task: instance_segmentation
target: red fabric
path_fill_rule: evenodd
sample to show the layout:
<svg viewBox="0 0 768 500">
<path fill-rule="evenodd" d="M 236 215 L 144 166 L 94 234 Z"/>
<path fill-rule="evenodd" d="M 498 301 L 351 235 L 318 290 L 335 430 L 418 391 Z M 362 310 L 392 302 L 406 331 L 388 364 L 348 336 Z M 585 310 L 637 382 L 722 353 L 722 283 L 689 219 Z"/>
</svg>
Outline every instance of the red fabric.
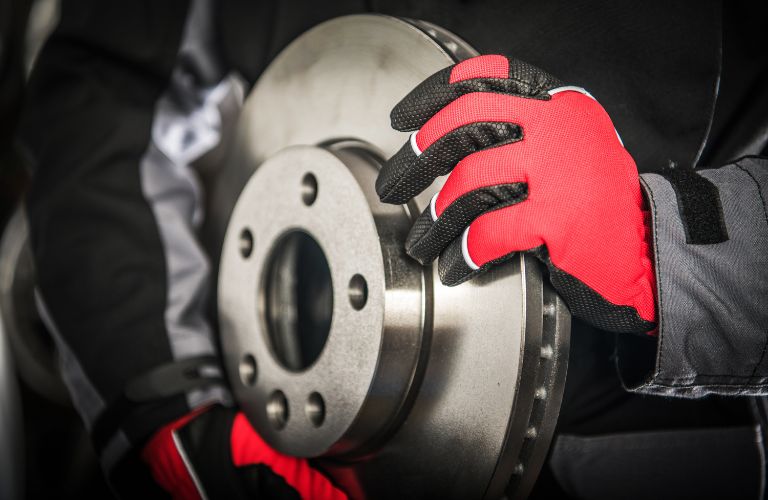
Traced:
<svg viewBox="0 0 768 500">
<path fill-rule="evenodd" d="M 303 499 L 330 500 L 345 500 L 347 496 L 333 485 L 325 476 L 311 467 L 306 459 L 291 457 L 280 453 L 271 448 L 253 429 L 244 414 L 238 413 L 234 420 L 231 438 L 232 459 L 235 466 L 245 466 L 255 464 L 264 464 L 281 477 L 300 494 Z"/>
<path fill-rule="evenodd" d="M 613 304 L 633 306 L 644 320 L 655 321 L 655 283 L 639 178 L 634 161 L 618 140 L 613 124 L 605 111 L 594 99 L 575 91 L 556 93 L 549 101 L 489 93 L 474 93 L 461 96 L 431 118 L 417 134 L 417 143 L 423 152 L 439 138 L 456 128 L 476 122 L 512 122 L 522 126 L 523 139 L 519 142 L 478 152 L 463 159 L 451 174 L 435 202 L 438 216 L 456 198 L 478 187 L 516 182 L 527 182 L 529 193 L 527 200 L 516 205 L 484 214 L 470 225 L 467 243 L 468 251 L 475 264 L 480 265 L 515 251 L 529 250 L 545 243 L 554 265 L 583 282 Z"/>
<path fill-rule="evenodd" d="M 142 458 L 149 466 L 155 480 L 162 488 L 171 493 L 173 498 L 179 500 L 200 500 L 201 496 L 174 442 L 173 432 L 183 426 L 201 412 L 202 410 L 191 413 L 165 426 L 155 433 L 142 451 Z"/>
<path fill-rule="evenodd" d="M 505 56 L 499 55 L 484 55 L 465 60 L 455 65 L 451 72 L 449 82 L 451 84 L 470 79 L 481 78 L 509 78 L 509 61 Z"/>
<path fill-rule="evenodd" d="M 230 437 L 233 466 L 240 467 L 257 464 L 267 465 L 275 474 L 280 476 L 305 499 L 320 500 L 346 500 L 347 496 L 319 472 L 311 467 L 306 459 L 297 458 L 284 455 L 272 449 L 254 430 L 243 413 L 238 412 L 233 422 Z M 201 500 L 201 495 L 174 442 L 173 433 L 208 408 L 203 408 L 179 419 L 165 426 L 156 432 L 142 451 L 142 458 L 149 466 L 156 482 L 178 500 Z"/>
</svg>

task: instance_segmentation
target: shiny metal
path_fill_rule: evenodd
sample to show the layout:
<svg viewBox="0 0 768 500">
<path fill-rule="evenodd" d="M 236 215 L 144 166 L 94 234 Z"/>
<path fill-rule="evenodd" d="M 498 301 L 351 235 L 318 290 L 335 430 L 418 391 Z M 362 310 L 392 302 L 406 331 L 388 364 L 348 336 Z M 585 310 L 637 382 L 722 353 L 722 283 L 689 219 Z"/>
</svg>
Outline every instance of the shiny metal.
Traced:
<svg viewBox="0 0 768 500">
<path fill-rule="evenodd" d="M 279 442 L 281 451 L 296 455 L 315 456 L 331 451 L 335 454 L 353 451 L 372 439 L 395 415 L 410 386 L 420 350 L 423 315 L 422 300 L 422 273 L 417 263 L 404 257 L 402 241 L 410 226 L 410 218 L 400 206 L 376 204 L 373 211 L 362 185 L 373 186 L 377 168 L 361 160 L 345 163 L 325 148 L 295 147 L 280 152 L 263 164 L 249 182 L 232 216 L 231 228 L 250 226 L 256 244 L 248 260 L 232 254 L 228 245 L 237 245 L 237 241 L 225 241 L 219 295 L 222 332 L 249 332 L 244 335 L 225 335 L 226 352 L 249 353 L 255 357 L 259 375 L 256 384 L 237 391 L 243 408 L 264 432 L 265 438 Z M 267 293 L 266 281 L 273 270 L 271 256 L 286 234 L 301 229 L 316 240 L 328 260 L 333 291 L 331 332 L 318 359 L 302 372 L 290 358 L 281 362 L 275 351 L 284 349 L 269 332 L 272 320 L 267 303 L 281 300 Z M 264 402 L 275 389 L 286 395 L 289 406 L 289 419 L 278 428 L 273 427 Z M 303 416 L 308 397 L 315 392 L 322 396 L 329 416 L 320 430 Z M 366 280 L 368 293 L 365 306 L 357 310 L 349 299 L 349 284 L 358 274 Z M 309 172 L 317 179 L 317 198 L 311 206 L 304 204 L 301 181 Z M 255 220 L 253 214 L 265 214 L 264 220 Z M 391 254 L 386 266 L 382 251 Z M 389 396 L 369 398 L 371 392 Z M 285 306 L 281 316 L 292 316 Z"/>
<path fill-rule="evenodd" d="M 524 497 L 535 480 L 547 451 L 559 409 L 566 369 L 570 317 L 561 300 L 544 284 L 537 260 L 521 256 L 475 280 L 453 288 L 441 286 L 434 267 L 423 268 L 403 254 L 403 242 L 412 223 L 441 183 L 437 182 L 408 206 L 381 205 L 373 187 L 382 160 L 395 152 L 408 137 L 389 128 L 389 111 L 400 98 L 433 72 L 475 52 L 465 42 L 437 27 L 380 16 L 349 16 L 318 25 L 288 46 L 268 68 L 245 103 L 233 148 L 214 202 L 221 217 L 229 216 L 225 196 L 238 197 L 222 248 L 218 299 L 225 363 L 237 400 L 264 439 L 283 452 L 307 457 L 326 457 L 322 467 L 355 498 L 477 498 Z M 277 298 L 264 290 L 266 277 L 274 272 L 274 250 L 285 235 L 300 230 L 314 238 L 327 259 L 332 285 L 332 321 L 326 344 L 315 362 L 298 370 L 277 358 L 265 312 Z"/>
<path fill-rule="evenodd" d="M 441 37 L 439 41 L 412 23 L 381 15 L 356 15 L 337 19 L 318 25 L 294 41 L 279 54 L 257 82 L 242 109 L 227 162 L 215 179 L 208 211 L 213 241 L 221 241 L 237 198 L 255 168 L 279 150 L 289 145 L 303 144 L 316 145 L 331 139 L 352 138 L 372 144 L 386 156 L 394 153 L 407 140 L 407 135 L 390 128 L 389 114 L 393 106 L 419 82 L 438 70 L 464 58 L 477 54 L 466 42 L 428 23 L 423 24 Z M 445 48 L 450 36 L 453 43 L 456 55 Z"/>
</svg>

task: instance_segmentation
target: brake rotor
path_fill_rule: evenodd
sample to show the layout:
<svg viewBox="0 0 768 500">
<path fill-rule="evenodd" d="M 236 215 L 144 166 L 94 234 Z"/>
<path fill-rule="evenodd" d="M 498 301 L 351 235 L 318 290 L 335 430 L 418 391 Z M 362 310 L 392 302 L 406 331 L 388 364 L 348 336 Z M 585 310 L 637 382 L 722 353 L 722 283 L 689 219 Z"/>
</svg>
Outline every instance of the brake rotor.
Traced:
<svg viewBox="0 0 768 500">
<path fill-rule="evenodd" d="M 409 136 L 389 128 L 389 111 L 403 96 L 432 73 L 476 53 L 465 41 L 431 24 L 372 15 L 356 15 L 325 22 L 296 39 L 270 64 L 245 102 L 232 152 L 213 203 L 224 217 L 237 197 L 224 240 L 219 276 L 218 303 L 225 365 L 237 400 L 263 439 L 284 453 L 312 458 L 354 498 L 475 498 L 524 497 L 530 490 L 546 455 L 557 418 L 566 372 L 570 316 L 563 303 L 544 281 L 537 260 L 522 255 L 476 279 L 451 289 L 440 284 L 435 265 L 423 268 L 404 254 L 404 240 L 411 226 L 443 181 L 438 181 L 407 206 L 380 204 L 373 185 L 383 160 L 396 152 Z"/>
</svg>

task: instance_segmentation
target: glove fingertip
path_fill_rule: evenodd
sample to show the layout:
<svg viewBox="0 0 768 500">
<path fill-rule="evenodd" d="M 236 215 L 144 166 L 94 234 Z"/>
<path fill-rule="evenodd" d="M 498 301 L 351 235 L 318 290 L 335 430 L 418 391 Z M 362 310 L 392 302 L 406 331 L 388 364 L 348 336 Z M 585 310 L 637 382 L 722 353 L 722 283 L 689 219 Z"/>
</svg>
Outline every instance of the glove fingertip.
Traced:
<svg viewBox="0 0 768 500">
<path fill-rule="evenodd" d="M 388 204 L 399 205 L 407 202 L 409 198 L 403 198 L 399 192 L 394 187 L 397 183 L 397 181 L 393 181 L 380 175 L 377 179 L 376 186 L 376 191 L 379 198 L 380 202 Z"/>
<path fill-rule="evenodd" d="M 376 180 L 375 188 L 381 202 L 391 204 L 401 204 L 405 203 L 423 189 L 420 184 L 408 176 L 409 171 L 418 159 L 411 146 L 410 142 L 406 142 L 397 153 L 390 158 L 381 169 Z"/>
<path fill-rule="evenodd" d="M 444 250 L 440 256 L 438 263 L 438 274 L 442 283 L 446 286 L 452 287 L 460 284 L 468 280 L 481 273 L 483 269 L 474 269 L 467 264 L 464 258 L 462 247 L 462 237 L 458 237 Z"/>
<path fill-rule="evenodd" d="M 433 74 L 417 86 L 395 105 L 390 114 L 391 127 L 402 132 L 417 130 L 436 113 L 451 101 L 457 97 L 451 89 L 449 82 L 450 73 L 453 67 L 452 65 Z"/>
<path fill-rule="evenodd" d="M 406 107 L 408 99 L 408 95 L 406 97 L 396 104 L 392 109 L 390 113 L 390 125 L 392 129 L 402 132 L 411 132 L 417 130 L 423 120 L 418 120 L 413 117 L 413 113 Z"/>
<path fill-rule="evenodd" d="M 433 261 L 438 256 L 434 252 L 430 253 L 429 250 L 434 250 L 436 245 L 424 245 L 429 242 L 424 240 L 429 238 L 430 232 L 434 226 L 434 222 L 432 216 L 431 206 L 427 206 L 414 223 L 405 241 L 405 250 L 408 255 L 419 262 L 423 265 Z"/>
</svg>

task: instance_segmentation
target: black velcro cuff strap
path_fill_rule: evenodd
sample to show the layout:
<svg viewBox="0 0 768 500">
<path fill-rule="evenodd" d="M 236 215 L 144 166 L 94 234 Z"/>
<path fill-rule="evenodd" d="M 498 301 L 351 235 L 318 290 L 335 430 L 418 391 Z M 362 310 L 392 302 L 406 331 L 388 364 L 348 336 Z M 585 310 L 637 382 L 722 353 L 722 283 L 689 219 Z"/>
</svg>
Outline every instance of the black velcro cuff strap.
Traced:
<svg viewBox="0 0 768 500">
<path fill-rule="evenodd" d="M 722 207 L 718 188 L 709 180 L 698 174 L 695 170 L 686 168 L 670 168 L 659 173 L 671 183 L 675 192 L 679 211 L 686 235 L 686 244 L 713 244 L 725 242 L 729 239 L 724 220 Z"/>
</svg>

